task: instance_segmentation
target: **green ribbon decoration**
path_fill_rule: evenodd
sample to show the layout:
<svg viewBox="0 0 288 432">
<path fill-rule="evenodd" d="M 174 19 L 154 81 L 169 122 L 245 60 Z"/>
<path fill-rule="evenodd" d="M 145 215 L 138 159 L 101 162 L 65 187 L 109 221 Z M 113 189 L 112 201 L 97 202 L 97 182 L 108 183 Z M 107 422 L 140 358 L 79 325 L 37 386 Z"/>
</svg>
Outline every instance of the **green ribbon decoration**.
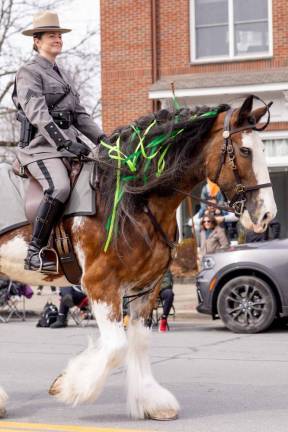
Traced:
<svg viewBox="0 0 288 432">
<path fill-rule="evenodd" d="M 115 222 L 117 209 L 124 193 L 123 185 L 128 182 L 137 178 L 137 164 L 140 157 L 146 160 L 143 171 L 144 173 L 143 179 L 144 185 L 148 180 L 147 173 L 153 159 L 159 154 L 159 158 L 157 164 L 156 177 L 160 177 L 166 167 L 165 158 L 175 138 L 185 130 L 183 129 L 175 130 L 170 133 L 160 135 L 156 137 L 145 147 L 145 138 L 157 122 L 156 118 L 145 130 L 142 136 L 139 128 L 132 125 L 133 133 L 130 140 L 132 144 L 136 137 L 140 139 L 135 149 L 131 154 L 127 155 L 121 150 L 121 138 L 120 133 L 117 139 L 115 145 L 108 144 L 101 139 L 100 144 L 107 149 L 109 158 L 117 161 L 117 169 L 115 190 L 113 206 L 111 213 L 106 223 L 105 227 L 107 232 L 107 236 L 103 251 L 106 253 L 112 240 L 113 232 L 115 232 Z M 198 116 L 196 115 L 191 116 L 191 121 L 201 118 L 205 118 L 214 117 L 218 115 L 217 109 L 202 114 Z M 122 164 L 126 164 L 132 175 L 127 175 L 123 176 L 121 173 Z M 175 97 L 175 102 L 178 104 Z M 175 117 L 176 124 L 177 118 Z"/>
<path fill-rule="evenodd" d="M 117 159 L 117 167 L 116 185 L 114 198 L 114 202 L 112 210 L 111 218 L 109 222 L 109 225 L 107 238 L 104 247 L 104 252 L 106 253 L 109 247 L 112 237 L 117 208 L 121 198 L 122 197 L 121 192 L 121 160 L 123 160 L 120 155 L 121 151 L 120 150 L 120 136 L 119 136 L 116 142 L 116 150 L 114 147 L 113 150 L 118 151 L 118 159 L 117 155 L 113 158 Z"/>
</svg>

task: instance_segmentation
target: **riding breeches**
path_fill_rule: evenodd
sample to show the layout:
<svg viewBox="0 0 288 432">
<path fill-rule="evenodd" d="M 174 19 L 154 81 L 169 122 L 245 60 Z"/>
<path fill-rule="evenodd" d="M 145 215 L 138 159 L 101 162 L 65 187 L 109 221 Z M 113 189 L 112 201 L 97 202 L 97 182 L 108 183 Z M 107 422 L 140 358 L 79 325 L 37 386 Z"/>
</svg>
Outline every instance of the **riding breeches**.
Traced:
<svg viewBox="0 0 288 432">
<path fill-rule="evenodd" d="M 60 158 L 52 158 L 50 159 L 40 160 L 32 163 L 28 165 L 28 169 L 32 176 L 38 181 L 42 188 L 45 195 L 48 195 L 53 198 L 63 203 L 67 202 L 70 192 L 70 181 L 67 169 L 63 162 Z"/>
</svg>

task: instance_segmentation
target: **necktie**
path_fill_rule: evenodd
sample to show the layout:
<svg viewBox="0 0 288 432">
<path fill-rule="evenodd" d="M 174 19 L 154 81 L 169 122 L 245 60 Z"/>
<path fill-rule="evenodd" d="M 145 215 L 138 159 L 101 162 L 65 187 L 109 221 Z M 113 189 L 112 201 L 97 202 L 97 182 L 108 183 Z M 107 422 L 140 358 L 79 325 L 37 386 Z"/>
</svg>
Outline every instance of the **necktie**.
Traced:
<svg viewBox="0 0 288 432">
<path fill-rule="evenodd" d="M 62 77 L 59 69 L 57 65 L 58 64 L 54 64 L 53 66 L 53 70 L 57 72 L 60 77 Z"/>
</svg>

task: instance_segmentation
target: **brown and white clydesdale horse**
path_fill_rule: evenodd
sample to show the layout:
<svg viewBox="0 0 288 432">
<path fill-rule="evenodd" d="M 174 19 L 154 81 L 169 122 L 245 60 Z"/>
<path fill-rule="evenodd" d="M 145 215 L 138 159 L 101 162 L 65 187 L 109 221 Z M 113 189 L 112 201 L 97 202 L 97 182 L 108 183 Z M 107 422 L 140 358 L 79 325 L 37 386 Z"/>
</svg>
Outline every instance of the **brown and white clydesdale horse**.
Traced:
<svg viewBox="0 0 288 432">
<path fill-rule="evenodd" d="M 110 137 L 109 148 L 103 144 L 98 154 L 99 166 L 99 182 L 97 192 L 97 215 L 93 217 L 76 217 L 66 220 L 65 224 L 73 242 L 74 248 L 83 271 L 82 284 L 90 299 L 100 332 L 99 340 L 69 362 L 67 367 L 51 386 L 50 393 L 66 403 L 74 404 L 95 400 L 99 395 L 111 370 L 127 362 L 128 412 L 134 418 L 172 419 L 177 416 L 179 405 L 174 396 L 157 382 L 152 373 L 148 353 L 149 330 L 144 325 L 144 319 L 149 314 L 164 272 L 170 263 L 171 255 L 171 242 L 175 240 L 176 226 L 176 208 L 195 185 L 208 177 L 216 182 L 238 212 L 245 227 L 263 232 L 277 212 L 264 155 L 264 146 L 255 127 L 269 109 L 266 105 L 252 111 L 253 97 L 249 95 L 239 109 L 233 110 L 228 105 L 221 105 L 212 109 L 202 107 L 195 110 L 183 109 L 173 113 L 163 110 L 153 115 L 141 118 L 132 125 L 118 130 Z M 24 270 L 24 260 L 31 230 L 29 226 L 14 230 L 0 237 L 0 273 L 12 279 L 32 284 L 52 283 L 58 287 L 69 284 L 63 275 L 48 275 Z M 131 303 L 131 317 L 128 333 L 124 330 L 121 317 L 122 296 L 142 294 Z M 109 217 L 114 229 L 114 235 L 107 251 L 103 251 L 107 236 L 106 222 Z M 0 389 L 0 411 L 4 414 L 6 398 L 5 391 Z"/>
</svg>

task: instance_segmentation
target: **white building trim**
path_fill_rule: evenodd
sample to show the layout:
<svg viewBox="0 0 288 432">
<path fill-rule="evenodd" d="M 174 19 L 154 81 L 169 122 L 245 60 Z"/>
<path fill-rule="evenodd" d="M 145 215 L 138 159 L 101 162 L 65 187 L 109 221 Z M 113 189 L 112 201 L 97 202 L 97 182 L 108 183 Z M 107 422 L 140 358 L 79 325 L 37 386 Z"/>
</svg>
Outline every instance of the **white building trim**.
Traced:
<svg viewBox="0 0 288 432">
<path fill-rule="evenodd" d="M 288 91 L 288 81 L 284 82 L 265 84 L 256 84 L 236 86 L 218 87 L 195 88 L 175 89 L 175 96 L 179 98 L 182 97 L 199 97 L 204 96 L 225 95 L 229 95 L 259 93 L 265 93 L 283 91 Z M 172 95 L 171 90 L 151 90 L 149 93 L 149 99 L 171 99 Z"/>
</svg>

